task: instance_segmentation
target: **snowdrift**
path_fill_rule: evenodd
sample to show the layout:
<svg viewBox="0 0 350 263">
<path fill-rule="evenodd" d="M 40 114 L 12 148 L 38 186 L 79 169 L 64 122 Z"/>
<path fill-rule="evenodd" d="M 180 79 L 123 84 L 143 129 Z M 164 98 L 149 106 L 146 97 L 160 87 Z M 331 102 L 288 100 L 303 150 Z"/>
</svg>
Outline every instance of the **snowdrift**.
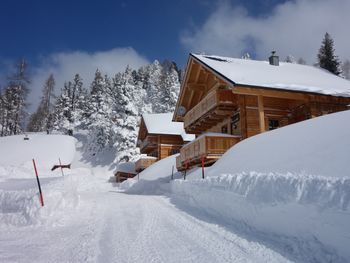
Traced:
<svg viewBox="0 0 350 263">
<path fill-rule="evenodd" d="M 218 161 L 212 166 L 205 170 L 206 178 L 202 181 L 200 168 L 189 171 L 186 182 L 182 179 L 171 181 L 170 186 L 171 196 L 214 216 L 229 222 L 242 224 L 260 233 L 267 238 L 277 236 L 283 239 L 290 239 L 301 245 L 310 256 L 310 262 L 339 262 L 350 261 L 350 252 L 348 248 L 350 241 L 350 160 L 349 150 L 350 146 L 350 111 L 345 111 L 302 122 L 252 137 L 234 146 Z M 171 170 L 170 166 L 158 166 L 153 168 L 152 174 L 164 175 L 164 170 Z M 153 187 L 159 190 L 159 182 Z M 143 189 L 138 189 L 137 193 L 142 193 Z M 153 188 L 146 186 L 148 190 Z"/>
<path fill-rule="evenodd" d="M 25 140 L 23 135 L 4 137 L 0 138 L 0 227 L 21 226 L 42 224 L 51 220 L 53 214 L 59 214 L 63 215 L 63 209 L 65 209 L 77 206 L 79 199 L 77 192 L 78 184 L 77 180 L 83 180 L 76 178 L 74 179 L 66 177 L 63 178 L 59 169 L 53 172 L 51 170 L 52 166 L 59 163 L 58 159 L 59 157 L 64 165 L 72 162 L 75 154 L 75 138 L 68 136 L 59 135 L 29 134 L 29 140 Z M 35 175 L 32 164 L 32 158 L 35 158 L 44 195 L 44 200 L 45 206 L 42 210 L 39 200 L 37 184 Z M 75 172 L 65 170 L 65 175 L 71 175 Z"/>
<path fill-rule="evenodd" d="M 24 140 L 24 135 L 9 136 L 0 138 L 0 166 L 10 166 L 32 168 L 32 159 L 34 158 L 41 169 L 51 169 L 53 165 L 59 163 L 59 157 L 61 160 L 62 164 L 68 164 L 72 162 L 75 154 L 75 138 L 69 136 L 59 135 L 31 134 L 28 136 L 29 140 Z"/>
<path fill-rule="evenodd" d="M 120 189 L 125 191 L 126 193 L 135 194 L 162 194 L 166 189 L 164 184 L 169 182 L 171 178 L 172 172 L 174 173 L 174 178 L 178 178 L 180 175 L 176 168 L 176 157 L 179 154 L 175 154 L 159 161 L 153 164 L 143 171 L 137 176 L 131 179 L 127 180 L 120 184 Z"/>
</svg>

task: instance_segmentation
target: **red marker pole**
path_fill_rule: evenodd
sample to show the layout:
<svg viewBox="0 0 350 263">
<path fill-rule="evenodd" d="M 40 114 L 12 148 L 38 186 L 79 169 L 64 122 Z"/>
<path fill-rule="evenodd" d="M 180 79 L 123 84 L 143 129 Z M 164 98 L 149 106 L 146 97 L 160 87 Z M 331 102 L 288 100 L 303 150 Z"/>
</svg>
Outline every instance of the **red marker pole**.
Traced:
<svg viewBox="0 0 350 263">
<path fill-rule="evenodd" d="M 202 168 L 202 179 L 204 179 L 204 157 L 201 158 Z"/>
<path fill-rule="evenodd" d="M 35 161 L 36 160 L 32 159 L 35 172 L 38 185 L 40 197 L 40 201 L 42 206 L 44 206 L 44 204 L 42 192 L 40 183 L 37 170 Z"/>
<path fill-rule="evenodd" d="M 59 162 L 61 170 L 62 176 L 64 176 L 63 170 L 60 158 L 59 157 Z"/>
</svg>

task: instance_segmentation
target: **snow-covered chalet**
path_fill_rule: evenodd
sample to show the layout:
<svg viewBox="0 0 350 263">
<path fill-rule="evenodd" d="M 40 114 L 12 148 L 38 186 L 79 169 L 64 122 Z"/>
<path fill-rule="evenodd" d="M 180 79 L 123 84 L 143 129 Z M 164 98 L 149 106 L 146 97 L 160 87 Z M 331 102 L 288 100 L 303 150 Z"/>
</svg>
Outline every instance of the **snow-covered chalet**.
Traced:
<svg viewBox="0 0 350 263">
<path fill-rule="evenodd" d="M 235 144 L 240 141 L 260 133 L 319 116 L 348 109 L 350 102 L 350 81 L 334 75 L 325 70 L 311 66 L 288 63 L 280 63 L 278 57 L 273 52 L 268 61 L 260 61 L 214 56 L 190 54 L 175 111 L 173 117 L 173 121 L 183 122 L 185 132 L 196 134 L 196 139 L 181 148 L 180 155 L 177 159 L 177 169 L 183 170 L 195 165 L 201 164 L 208 165 L 216 161 L 227 150 Z M 299 133 L 294 136 L 303 136 Z"/>
<path fill-rule="evenodd" d="M 194 139 L 194 135 L 188 134 L 184 131 L 183 124 L 180 122 L 173 122 L 172 119 L 173 113 L 162 113 L 158 114 L 143 114 L 141 119 L 137 141 L 137 145 L 140 149 L 140 153 L 144 155 L 136 162 L 136 171 L 139 172 L 146 168 L 158 160 L 162 159 L 179 152 L 181 147 L 185 144 Z"/>
</svg>

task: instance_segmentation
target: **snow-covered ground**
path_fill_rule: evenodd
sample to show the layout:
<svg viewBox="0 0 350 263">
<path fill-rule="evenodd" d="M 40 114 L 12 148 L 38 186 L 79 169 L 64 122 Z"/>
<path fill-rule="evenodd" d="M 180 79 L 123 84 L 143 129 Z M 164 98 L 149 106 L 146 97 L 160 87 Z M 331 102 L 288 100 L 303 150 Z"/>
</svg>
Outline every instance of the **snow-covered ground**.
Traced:
<svg viewBox="0 0 350 263">
<path fill-rule="evenodd" d="M 215 164 L 205 170 L 206 180 L 201 180 L 201 169 L 194 169 L 187 174 L 187 180 L 179 179 L 159 186 L 157 191 L 169 189 L 169 194 L 173 199 L 180 200 L 193 208 L 198 209 L 218 218 L 231 225 L 244 225 L 258 236 L 264 236 L 264 242 L 272 243 L 279 242 L 288 244 L 293 260 L 312 262 L 350 262 L 349 246 L 350 242 L 350 170 L 349 166 L 350 132 L 350 111 L 345 111 L 292 125 L 253 137 L 238 144 L 232 148 Z M 149 193 L 152 188 L 146 189 L 150 183 L 146 184 L 141 181 L 130 185 L 127 181 L 123 184 L 128 192 L 137 193 Z M 162 170 L 169 170 L 169 166 L 159 167 L 158 174 L 162 174 Z M 169 180 L 169 176 L 164 173 L 164 181 Z"/>
<path fill-rule="evenodd" d="M 159 161 L 133 179 L 123 182 L 119 187 L 109 180 L 115 168 L 110 163 L 113 158 L 108 151 L 103 155 L 94 156 L 84 152 L 85 134 L 77 134 L 77 140 L 66 136 L 29 134 L 30 140 L 25 142 L 21 136 L 0 138 L 0 159 L 5 160 L 0 163 L 0 262 L 350 262 L 350 256 L 347 248 L 350 241 L 350 215 L 349 210 L 350 194 L 349 155 L 350 111 L 311 120 L 253 137 L 237 145 L 227 152 L 220 161 L 205 170 L 205 180 L 201 179 L 201 170 L 195 169 L 188 172 L 186 181 L 175 169 L 175 155 Z M 40 206 L 36 181 L 31 161 L 33 157 L 37 160 L 44 196 L 45 207 Z M 61 170 L 50 171 L 51 166 L 57 163 L 58 157 L 65 163 L 72 163 L 72 170 L 64 170 L 65 176 L 61 176 Z M 170 180 L 174 167 L 174 180 Z"/>
</svg>

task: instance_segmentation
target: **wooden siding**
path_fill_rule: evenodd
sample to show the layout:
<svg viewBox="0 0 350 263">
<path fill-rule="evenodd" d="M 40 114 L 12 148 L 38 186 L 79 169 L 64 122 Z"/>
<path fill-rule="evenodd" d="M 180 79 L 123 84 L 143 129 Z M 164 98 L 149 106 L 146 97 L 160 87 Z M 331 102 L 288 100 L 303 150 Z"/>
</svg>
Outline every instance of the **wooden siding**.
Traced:
<svg viewBox="0 0 350 263">
<path fill-rule="evenodd" d="M 135 166 L 135 170 L 136 172 L 140 172 L 148 167 L 157 161 L 155 157 L 154 159 L 148 158 L 143 158 L 141 157 L 137 162 L 136 160 Z"/>
<path fill-rule="evenodd" d="M 117 184 L 118 183 L 122 182 L 128 179 L 128 178 L 132 178 L 135 177 L 136 173 L 129 173 L 118 171 L 115 174 Z"/>
</svg>

